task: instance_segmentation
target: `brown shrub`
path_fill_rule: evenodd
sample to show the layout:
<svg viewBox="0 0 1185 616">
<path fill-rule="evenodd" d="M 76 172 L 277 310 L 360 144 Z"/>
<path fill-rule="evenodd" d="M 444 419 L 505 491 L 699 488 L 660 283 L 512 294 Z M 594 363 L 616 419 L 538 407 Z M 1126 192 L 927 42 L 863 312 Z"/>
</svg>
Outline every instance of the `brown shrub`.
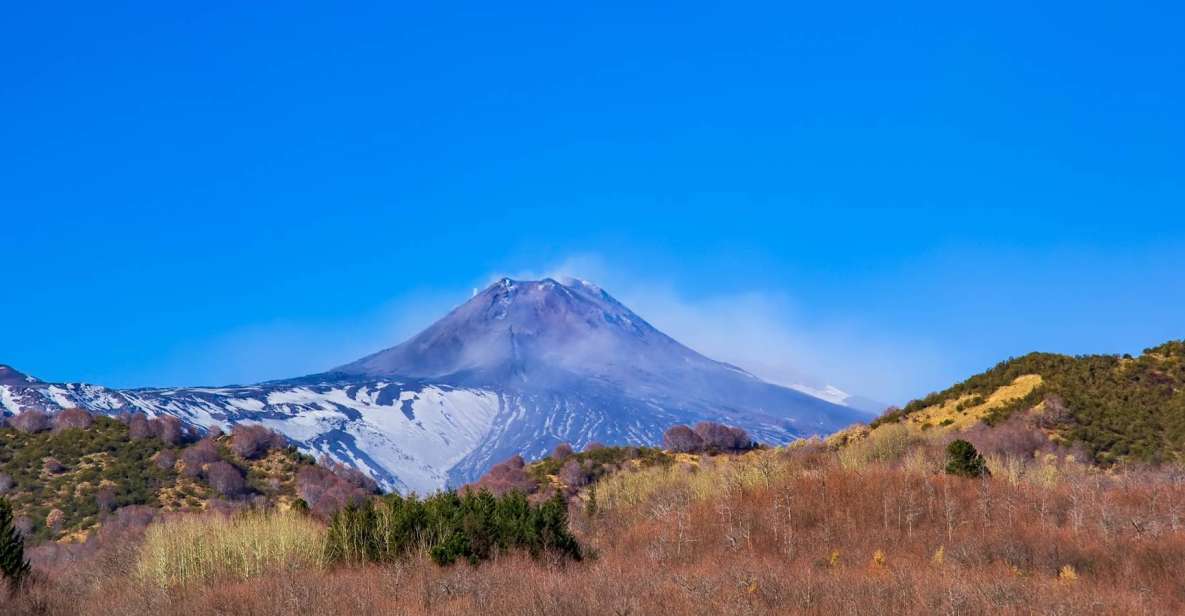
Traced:
<svg viewBox="0 0 1185 616">
<path fill-rule="evenodd" d="M 165 449 L 158 452 L 154 458 L 155 465 L 162 470 L 172 469 L 175 465 L 177 461 L 177 455 L 173 450 Z"/>
<path fill-rule="evenodd" d="M 105 486 L 96 491 L 95 496 L 95 501 L 96 505 L 101 512 L 108 512 L 113 511 L 117 502 L 116 495 L 114 489 L 109 486 Z"/>
<path fill-rule="evenodd" d="M 323 519 L 328 519 L 339 510 L 349 504 L 361 502 L 378 490 L 372 480 L 353 469 L 337 464 L 338 468 L 331 468 L 326 465 L 302 466 L 297 473 L 296 480 L 297 495 L 309 506 L 309 511 L 314 515 Z M 347 469 L 356 473 L 350 474 Z"/>
<path fill-rule="evenodd" d="M 181 454 L 181 459 L 184 464 L 183 473 L 193 478 L 199 476 L 202 472 L 204 465 L 221 460 L 216 441 L 208 439 L 203 439 L 183 450 Z"/>
<path fill-rule="evenodd" d="M 562 461 L 573 455 L 574 452 L 572 447 L 567 443 L 559 443 L 553 450 L 551 454 L 552 459 Z"/>
<path fill-rule="evenodd" d="M 27 433 L 35 433 L 49 430 L 51 426 L 51 420 L 49 415 L 42 411 L 35 409 L 26 409 L 8 421 L 9 425 L 16 430 Z"/>
<path fill-rule="evenodd" d="M 671 451 L 688 453 L 701 451 L 704 446 L 703 438 L 696 432 L 687 426 L 683 425 L 677 425 L 667 429 L 663 436 L 663 444 L 665 448 Z"/>
<path fill-rule="evenodd" d="M 85 429 L 90 427 L 93 423 L 93 416 L 85 410 L 77 408 L 69 408 L 61 411 L 54 416 L 52 421 L 54 430 L 59 431 L 70 429 Z"/>
<path fill-rule="evenodd" d="M 237 424 L 232 428 L 230 448 L 237 454 L 245 459 L 255 459 L 265 456 L 272 448 L 279 448 L 285 445 L 284 437 L 261 425 Z"/>
<path fill-rule="evenodd" d="M 751 442 L 746 431 L 738 427 L 732 427 L 713 422 L 703 421 L 696 424 L 694 431 L 702 438 L 703 448 L 714 451 L 731 452 L 742 451 L 751 448 Z"/>
<path fill-rule="evenodd" d="M 592 474 L 576 459 L 569 459 L 561 468 L 558 475 L 558 479 L 570 488 L 578 488 L 588 484 L 592 478 Z"/>
<path fill-rule="evenodd" d="M 186 429 L 179 418 L 172 416 L 163 416 L 152 420 L 152 431 L 163 442 L 167 445 L 174 446 L 180 445 L 186 440 L 188 435 Z"/>
<path fill-rule="evenodd" d="M 144 439 L 156 436 L 154 432 L 153 427 L 147 416 L 142 413 L 135 413 L 128 416 L 126 420 L 129 432 L 129 437 L 133 439 Z"/>
<path fill-rule="evenodd" d="M 225 461 L 218 461 L 206 465 L 204 475 L 207 483 L 222 495 L 231 498 L 244 495 L 248 491 L 245 480 L 241 472 L 237 468 Z"/>
<path fill-rule="evenodd" d="M 513 491 L 518 491 L 528 495 L 534 493 L 538 487 L 536 483 L 526 472 L 525 468 L 526 464 L 522 456 L 516 454 L 510 458 L 491 467 L 489 471 L 476 482 L 467 486 L 467 489 L 487 490 L 498 497 Z"/>
</svg>

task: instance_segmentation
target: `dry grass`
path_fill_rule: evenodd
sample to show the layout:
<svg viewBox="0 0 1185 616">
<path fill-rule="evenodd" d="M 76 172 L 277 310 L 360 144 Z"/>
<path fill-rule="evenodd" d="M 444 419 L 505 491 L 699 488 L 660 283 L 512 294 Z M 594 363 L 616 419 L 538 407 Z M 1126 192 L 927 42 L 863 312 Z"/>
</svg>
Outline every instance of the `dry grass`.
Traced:
<svg viewBox="0 0 1185 616">
<path fill-rule="evenodd" d="M 248 513 L 230 517 L 215 515 L 192 515 L 177 518 L 148 527 L 135 571 L 142 581 L 156 586 L 167 587 L 228 578 L 244 579 L 281 570 L 292 570 L 322 567 L 325 534 L 323 526 L 307 517 L 292 513 Z"/>
<path fill-rule="evenodd" d="M 965 395 L 957 399 L 950 400 L 943 404 L 925 408 L 909 415 L 908 422 L 917 427 L 928 425 L 939 429 L 960 430 L 977 424 L 991 411 L 1008 403 L 1025 397 L 1041 385 L 1043 379 L 1039 374 L 1021 375 L 1010 384 L 999 388 L 984 400 L 972 395 Z"/>
<path fill-rule="evenodd" d="M 40 613 L 139 616 L 215 614 L 265 616 L 299 614 L 520 614 L 525 615 L 662 614 L 666 616 L 719 614 L 1185 614 L 1185 580 L 1179 573 L 1185 558 L 1185 475 L 1173 469 L 1102 473 L 1062 459 L 995 460 L 996 478 L 985 480 L 955 478 L 933 472 L 941 460 L 929 444 L 911 447 L 897 461 L 879 459 L 845 467 L 838 454 L 816 442 L 785 449 L 755 452 L 739 458 L 700 458 L 697 463 L 622 472 L 598 485 L 598 515 L 573 514 L 574 530 L 597 555 L 579 563 L 559 564 L 508 556 L 483 565 L 440 568 L 419 557 L 389 566 L 323 569 L 315 559 L 278 562 L 212 583 L 187 583 L 167 589 L 118 574 L 82 586 L 53 581 L 39 585 L 14 613 L 39 601 Z M 195 530 L 188 545 L 207 537 Z"/>
</svg>

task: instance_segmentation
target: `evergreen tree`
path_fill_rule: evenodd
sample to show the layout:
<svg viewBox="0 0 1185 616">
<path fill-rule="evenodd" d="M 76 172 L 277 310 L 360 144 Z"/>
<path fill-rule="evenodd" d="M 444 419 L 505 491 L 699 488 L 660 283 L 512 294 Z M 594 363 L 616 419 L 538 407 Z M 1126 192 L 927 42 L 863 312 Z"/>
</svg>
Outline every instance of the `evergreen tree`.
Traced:
<svg viewBox="0 0 1185 616">
<path fill-rule="evenodd" d="M 12 588 L 16 589 L 30 572 L 30 566 L 24 555 L 24 544 L 23 539 L 13 524 L 12 509 L 6 498 L 0 498 L 0 572 L 8 581 Z"/>
<path fill-rule="evenodd" d="M 969 441 L 959 439 L 950 443 L 947 448 L 947 461 L 946 472 L 952 475 L 975 478 L 988 476 L 990 475 L 983 457 Z"/>
</svg>

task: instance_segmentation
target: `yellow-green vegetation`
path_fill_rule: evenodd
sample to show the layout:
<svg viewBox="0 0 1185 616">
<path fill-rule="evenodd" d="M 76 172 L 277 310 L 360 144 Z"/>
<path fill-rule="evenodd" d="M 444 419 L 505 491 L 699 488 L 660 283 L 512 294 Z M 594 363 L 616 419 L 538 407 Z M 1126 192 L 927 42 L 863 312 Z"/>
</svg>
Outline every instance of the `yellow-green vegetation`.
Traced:
<svg viewBox="0 0 1185 616">
<path fill-rule="evenodd" d="M 183 462 L 176 461 L 189 444 L 171 445 L 156 437 L 132 438 L 127 424 L 107 416 L 96 416 L 89 427 L 27 433 L 11 428 L 0 428 L 0 474 L 10 477 L 13 485 L 6 495 L 17 519 L 26 518 L 32 526 L 31 544 L 48 540 L 81 541 L 99 524 L 107 511 L 130 505 L 144 505 L 167 511 L 201 511 L 220 495 L 200 475 L 185 474 Z M 270 504 L 285 508 L 296 500 L 295 475 L 301 465 L 313 464 L 313 460 L 288 447 L 274 448 L 258 459 L 248 460 L 236 454 L 228 444 L 229 435 L 217 439 L 217 454 L 244 475 L 250 494 L 265 496 Z"/>
<path fill-rule="evenodd" d="M 873 462 L 892 462 L 901 458 L 915 445 L 926 440 L 921 430 L 901 424 L 886 424 L 871 430 L 861 438 L 850 441 L 838 449 L 838 455 L 841 466 L 848 469 L 859 468 Z"/>
<path fill-rule="evenodd" d="M 324 565 L 325 527 L 314 519 L 292 512 L 249 512 L 230 517 L 211 515 L 187 515 L 149 526 L 140 552 L 136 570 L 139 577 L 145 581 L 163 587 L 167 587 L 217 579 L 232 578 L 242 579 L 271 572 L 320 567 Z"/>
<path fill-rule="evenodd" d="M 15 484 L 7 497 L 12 502 L 15 517 L 28 517 L 33 523 L 33 542 L 56 538 L 95 526 L 102 510 L 97 498 L 101 486 L 113 486 L 111 506 L 139 504 L 157 505 L 157 490 L 175 480 L 177 474 L 171 469 L 161 469 L 151 461 L 153 456 L 165 447 L 158 439 L 130 439 L 125 424 L 110 418 L 98 417 L 90 428 L 34 433 L 26 433 L 10 428 L 0 429 L 0 472 L 10 476 Z M 54 528 L 46 523 L 50 513 L 56 509 L 64 512 Z"/>
<path fill-rule="evenodd" d="M 1185 341 L 1174 341 L 1146 350 L 1138 357 L 1108 355 L 1072 356 L 1036 353 L 1009 360 L 944 391 L 933 393 L 875 421 L 871 427 L 900 422 L 933 427 L 948 426 L 963 427 L 981 420 L 989 424 L 998 424 L 1017 412 L 1038 408 L 1046 413 L 1043 423 L 1064 440 L 1084 446 L 1096 462 L 1108 463 L 1129 460 L 1155 462 L 1185 459 Z"/>
<path fill-rule="evenodd" d="M 962 429 L 975 425 L 988 417 L 991 412 L 1028 396 L 1042 384 L 1042 376 L 1035 374 L 1027 374 L 1016 377 L 1013 381 L 990 392 L 986 397 L 980 393 L 967 393 L 955 398 L 951 398 L 909 414 L 905 419 L 909 423 L 920 428 L 931 429 L 935 428 Z"/>
<path fill-rule="evenodd" d="M 527 474 L 540 485 L 550 484 L 559 487 L 565 487 L 558 476 L 563 465 L 574 461 L 584 469 L 588 481 L 594 481 L 607 474 L 623 468 L 639 469 L 657 466 L 668 466 L 674 463 L 678 454 L 672 454 L 653 447 L 600 447 L 581 452 L 576 452 L 563 459 L 558 459 L 551 457 L 534 462 L 527 467 Z"/>
<path fill-rule="evenodd" d="M 685 459 L 679 463 L 653 466 L 610 474 L 596 484 L 597 508 L 605 511 L 634 506 L 647 501 L 659 491 L 674 491 L 694 500 L 703 500 L 714 497 L 736 488 L 748 489 L 757 486 L 767 486 L 783 477 L 791 470 L 782 457 L 784 453 L 798 447 L 811 445 L 815 441 L 799 441 L 785 449 L 756 450 L 740 455 L 712 455 L 692 456 L 694 460 Z"/>
</svg>

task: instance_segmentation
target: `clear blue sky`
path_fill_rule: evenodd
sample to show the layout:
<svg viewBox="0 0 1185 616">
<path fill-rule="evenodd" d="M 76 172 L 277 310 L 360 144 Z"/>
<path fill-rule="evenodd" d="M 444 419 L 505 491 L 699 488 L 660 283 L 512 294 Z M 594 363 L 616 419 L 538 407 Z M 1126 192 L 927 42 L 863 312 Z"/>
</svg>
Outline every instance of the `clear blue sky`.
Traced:
<svg viewBox="0 0 1185 616">
<path fill-rule="evenodd" d="M 0 250 L 6 274 L 0 292 L 0 360 L 44 378 L 132 385 L 211 383 L 281 377 L 389 345 L 498 272 L 542 272 L 572 259 L 598 262 L 599 278 L 665 287 L 687 306 L 721 305 L 731 296 L 768 296 L 795 313 L 786 324 L 817 346 L 805 371 L 887 400 L 917 395 L 1027 350 L 1129 352 L 1185 334 L 1185 16 L 1181 3 L 866 4 L 628 3 L 450 3 L 448 9 L 407 8 L 411 3 L 205 3 L 192 7 L 157 3 L 10 4 L 0 29 Z M 878 350 L 875 359 L 852 357 L 862 338 Z M 642 314 L 662 326 L 666 315 Z"/>
</svg>

